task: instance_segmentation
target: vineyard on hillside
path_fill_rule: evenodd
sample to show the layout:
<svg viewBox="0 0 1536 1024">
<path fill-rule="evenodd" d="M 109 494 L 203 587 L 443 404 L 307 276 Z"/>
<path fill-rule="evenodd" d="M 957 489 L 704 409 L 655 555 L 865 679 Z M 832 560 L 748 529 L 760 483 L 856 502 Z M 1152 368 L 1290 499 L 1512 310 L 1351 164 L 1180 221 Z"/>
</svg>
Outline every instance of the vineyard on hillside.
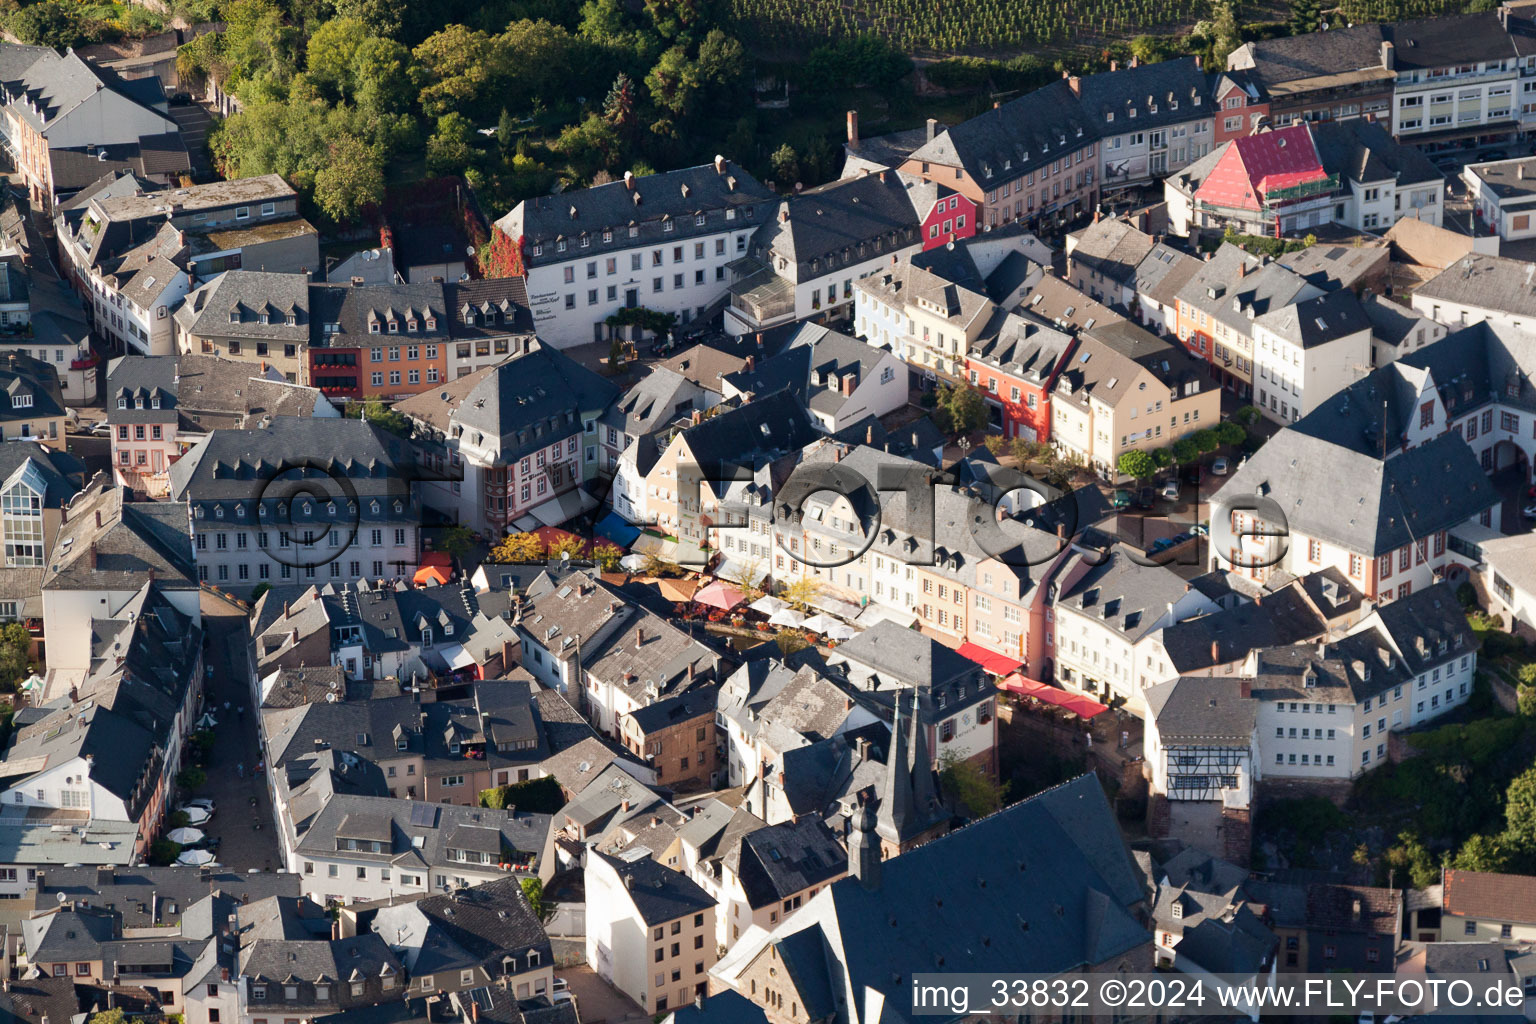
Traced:
<svg viewBox="0 0 1536 1024">
<path fill-rule="evenodd" d="M 786 49 L 820 44 L 865 32 L 881 36 L 906 53 L 923 56 L 1018 52 L 1023 47 L 1071 48 L 1114 40 L 1125 41 L 1137 35 L 1182 32 L 1211 15 L 1211 0 L 969 0 L 961 4 L 924 0 L 731 0 L 735 18 L 752 26 L 750 36 L 761 46 Z M 1467 0 L 1347 0 L 1336 9 L 1341 18 L 1353 21 L 1392 21 L 1466 9 Z M 1259 20 L 1285 8 L 1282 2 L 1240 6 L 1239 18 L 1246 21 Z M 1488 0 L 1471 0 L 1473 7 Z"/>
</svg>

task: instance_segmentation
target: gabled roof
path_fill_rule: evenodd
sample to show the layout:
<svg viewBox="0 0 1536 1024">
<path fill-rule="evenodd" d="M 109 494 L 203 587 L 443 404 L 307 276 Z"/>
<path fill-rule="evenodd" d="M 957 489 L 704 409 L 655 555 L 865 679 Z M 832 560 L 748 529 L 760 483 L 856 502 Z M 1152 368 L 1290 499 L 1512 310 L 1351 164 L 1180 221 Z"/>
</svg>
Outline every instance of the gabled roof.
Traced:
<svg viewBox="0 0 1536 1024">
<path fill-rule="evenodd" d="M 1443 911 L 1453 917 L 1515 922 L 1536 922 L 1536 877 L 1523 875 L 1448 869 L 1444 872 Z"/>
<path fill-rule="evenodd" d="M 630 900 L 643 922 L 648 925 L 660 925 L 694 913 L 715 908 L 715 899 L 687 876 L 666 867 L 645 856 L 628 861 L 592 849 L 587 855 L 597 857 L 614 871 L 624 884 Z"/>
<path fill-rule="evenodd" d="M 991 188 L 988 182 L 1003 183 L 1058 159 L 1096 138 L 1100 128 L 1083 109 L 1067 81 L 1055 81 L 1043 88 L 1010 101 L 949 128 L 912 153 L 911 160 L 963 167 L 984 187 Z"/>
<path fill-rule="evenodd" d="M 1220 207 L 1259 211 L 1270 193 L 1326 181 L 1328 177 L 1307 125 L 1301 124 L 1238 138 L 1227 143 L 1215 167 L 1194 193 L 1196 201 Z"/>
<path fill-rule="evenodd" d="M 1416 296 L 1480 309 L 1495 310 L 1519 316 L 1536 316 L 1536 264 L 1521 260 L 1478 253 L 1471 253 L 1457 260 L 1433 278 L 1419 285 L 1414 292 Z"/>
<path fill-rule="evenodd" d="M 1154 239 L 1122 218 L 1099 219 L 1080 232 L 1070 256 L 1072 263 L 1095 272 L 1117 283 L 1124 283 L 1131 278 L 1136 268 L 1154 248 Z"/>
<path fill-rule="evenodd" d="M 1226 746 L 1247 750 L 1253 742 L 1259 702 L 1246 693 L 1246 681 L 1224 676 L 1194 676 L 1186 675 L 1148 688 L 1145 697 L 1149 711 L 1156 724 L 1161 743 L 1166 747 L 1179 745 Z"/>
<path fill-rule="evenodd" d="M 1274 334 L 1305 350 L 1324 345 L 1363 332 L 1369 332 L 1372 325 L 1353 292 L 1347 289 L 1340 289 L 1279 308 L 1258 317 L 1254 320 Z"/>
<path fill-rule="evenodd" d="M 1202 116 L 1216 116 L 1213 107 L 1205 104 L 1209 79 L 1194 56 L 1131 66 L 1082 77 L 1078 83 L 1079 104 L 1101 136 L 1110 136 L 1124 132 L 1149 130 L 1169 125 L 1189 122 Z"/>
<path fill-rule="evenodd" d="M 920 217 L 928 211 L 915 209 L 912 193 L 919 186 L 892 171 L 841 179 L 782 199 L 772 220 L 762 226 L 754 236 L 752 246 L 763 249 L 769 262 L 784 258 L 796 271 L 779 275 L 795 280 L 809 280 L 843 267 L 851 267 L 886 252 L 893 252 L 917 243 Z"/>
<path fill-rule="evenodd" d="M 195 588 L 195 571 L 185 505 L 172 502 L 127 502 L 120 488 L 99 485 L 76 495 L 70 504 L 68 520 L 60 526 L 43 582 L 44 589 L 139 591 L 149 579 L 174 588 Z"/>
</svg>

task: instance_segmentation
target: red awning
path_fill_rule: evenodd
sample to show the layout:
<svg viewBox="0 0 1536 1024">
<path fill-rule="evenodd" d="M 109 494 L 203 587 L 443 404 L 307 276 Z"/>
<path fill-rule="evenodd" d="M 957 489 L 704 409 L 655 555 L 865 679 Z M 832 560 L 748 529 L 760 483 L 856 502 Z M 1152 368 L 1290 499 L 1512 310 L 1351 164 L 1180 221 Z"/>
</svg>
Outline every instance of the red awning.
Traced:
<svg viewBox="0 0 1536 1024">
<path fill-rule="evenodd" d="M 1085 719 L 1090 719 L 1108 710 L 1107 706 L 1082 695 L 1074 694 L 1054 686 L 1027 678 L 1017 673 L 1000 682 L 1000 688 L 1019 695 L 1035 698 L 1061 707 L 1076 714 Z"/>
<path fill-rule="evenodd" d="M 957 653 L 980 665 L 988 671 L 1000 677 L 1017 672 L 1022 666 L 1022 662 L 992 651 L 973 643 L 967 642 L 957 647 Z"/>
</svg>

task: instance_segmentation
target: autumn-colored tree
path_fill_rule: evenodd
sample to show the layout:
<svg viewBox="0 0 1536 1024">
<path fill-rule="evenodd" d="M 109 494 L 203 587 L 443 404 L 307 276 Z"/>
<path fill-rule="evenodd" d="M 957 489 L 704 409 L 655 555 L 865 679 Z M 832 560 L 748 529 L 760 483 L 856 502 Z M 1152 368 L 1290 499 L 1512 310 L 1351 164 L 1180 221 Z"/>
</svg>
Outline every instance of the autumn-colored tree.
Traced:
<svg viewBox="0 0 1536 1024">
<path fill-rule="evenodd" d="M 567 556 L 572 559 L 580 558 L 586 549 L 586 542 L 576 535 L 564 535 L 549 543 L 546 549 L 546 558 L 557 559 Z"/>
<path fill-rule="evenodd" d="M 793 606 L 802 611 L 808 610 L 811 603 L 822 593 L 822 585 L 820 580 L 809 576 L 802 576 L 788 582 L 782 593 L 782 598 Z"/>
<path fill-rule="evenodd" d="M 528 563 L 542 561 L 544 556 L 544 542 L 534 533 L 517 533 L 509 535 L 493 548 L 488 557 L 489 561 L 499 563 Z"/>
</svg>

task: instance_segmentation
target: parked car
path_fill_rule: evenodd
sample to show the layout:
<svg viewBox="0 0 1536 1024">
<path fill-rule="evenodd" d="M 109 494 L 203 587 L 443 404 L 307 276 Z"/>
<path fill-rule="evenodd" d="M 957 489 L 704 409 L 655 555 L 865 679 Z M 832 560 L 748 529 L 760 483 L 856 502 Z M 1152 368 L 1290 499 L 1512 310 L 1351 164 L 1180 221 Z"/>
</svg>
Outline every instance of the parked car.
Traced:
<svg viewBox="0 0 1536 1024">
<path fill-rule="evenodd" d="M 206 797 L 198 797 L 186 801 L 183 806 L 188 807 L 198 807 L 204 809 L 211 815 L 216 811 L 216 803 L 212 798 Z"/>
<path fill-rule="evenodd" d="M 1112 508 L 1121 509 L 1128 507 L 1132 503 L 1133 497 L 1130 491 L 1123 489 L 1118 489 L 1113 491 L 1109 499 L 1109 503 Z"/>
<path fill-rule="evenodd" d="M 1144 486 L 1138 490 L 1135 500 L 1135 504 L 1137 508 L 1146 509 L 1150 509 L 1154 507 L 1155 503 L 1156 493 L 1154 488 L 1150 486 Z"/>
<path fill-rule="evenodd" d="M 93 424 L 89 430 L 90 434 L 96 436 L 109 436 L 112 431 L 112 427 L 106 421 Z"/>
<path fill-rule="evenodd" d="M 1509 159 L 1508 154 L 1502 150 L 1494 150 L 1480 155 L 1475 159 L 1479 162 L 1489 162 L 1500 161 Z"/>
<path fill-rule="evenodd" d="M 552 992 L 564 992 L 568 990 L 568 979 L 561 977 L 554 977 L 552 987 Z"/>
<path fill-rule="evenodd" d="M 1211 474 L 1221 476 L 1227 475 L 1230 466 L 1229 459 L 1225 456 L 1218 456 L 1211 462 Z"/>
<path fill-rule="evenodd" d="M 1180 488 L 1179 481 L 1175 478 L 1171 478 L 1164 482 L 1162 490 L 1162 497 L 1167 500 L 1172 501 L 1178 500 L 1180 496 Z"/>
<path fill-rule="evenodd" d="M 1182 470 L 1182 476 L 1185 483 L 1190 485 L 1197 486 L 1202 482 L 1205 474 L 1205 469 L 1203 465 L 1197 462 L 1186 465 Z"/>
<path fill-rule="evenodd" d="M 1525 518 L 1532 519 L 1536 519 L 1536 503 L 1525 507 L 1522 511 Z"/>
</svg>

